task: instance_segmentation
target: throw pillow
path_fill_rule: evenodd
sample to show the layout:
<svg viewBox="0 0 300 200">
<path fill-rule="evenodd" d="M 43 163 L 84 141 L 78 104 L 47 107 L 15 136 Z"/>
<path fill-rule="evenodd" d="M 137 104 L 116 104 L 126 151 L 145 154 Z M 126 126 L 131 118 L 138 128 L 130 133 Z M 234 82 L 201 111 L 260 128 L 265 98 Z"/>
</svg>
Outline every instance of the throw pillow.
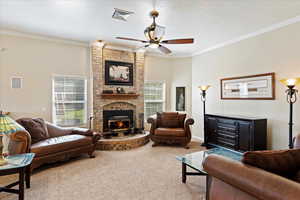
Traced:
<svg viewBox="0 0 300 200">
<path fill-rule="evenodd" d="M 33 119 L 29 118 L 22 118 L 17 120 L 17 122 L 23 126 L 29 133 L 31 136 L 32 144 L 36 143 L 42 140 L 48 139 L 51 136 L 49 136 L 46 124 L 44 120 L 40 118 Z"/>
<path fill-rule="evenodd" d="M 290 150 L 284 150 L 262 151 L 258 151 L 246 152 L 243 157 L 242 162 L 265 170 L 285 177 L 290 178 L 295 177 L 295 176 L 297 172 L 300 168 L 300 149 L 292 149 Z"/>
</svg>

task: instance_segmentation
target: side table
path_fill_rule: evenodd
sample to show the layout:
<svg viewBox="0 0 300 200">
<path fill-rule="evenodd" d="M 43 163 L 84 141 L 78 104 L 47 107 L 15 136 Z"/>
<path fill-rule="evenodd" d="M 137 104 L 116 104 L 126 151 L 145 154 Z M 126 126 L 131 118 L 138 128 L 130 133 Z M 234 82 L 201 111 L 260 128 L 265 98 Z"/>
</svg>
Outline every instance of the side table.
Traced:
<svg viewBox="0 0 300 200">
<path fill-rule="evenodd" d="M 0 176 L 2 176 L 14 174 L 18 173 L 19 175 L 19 180 L 6 186 L 2 187 L 0 187 L 0 192 L 6 192 L 16 194 L 18 194 L 19 198 L 19 200 L 24 200 L 24 182 L 26 182 L 26 188 L 30 188 L 30 179 L 31 173 L 30 166 L 35 155 L 34 153 L 24 153 L 26 154 L 21 154 L 13 155 L 6 157 L 6 161 L 9 163 L 0 167 Z M 15 185 L 19 185 L 19 189 L 12 189 L 12 187 L 17 186 Z"/>
</svg>

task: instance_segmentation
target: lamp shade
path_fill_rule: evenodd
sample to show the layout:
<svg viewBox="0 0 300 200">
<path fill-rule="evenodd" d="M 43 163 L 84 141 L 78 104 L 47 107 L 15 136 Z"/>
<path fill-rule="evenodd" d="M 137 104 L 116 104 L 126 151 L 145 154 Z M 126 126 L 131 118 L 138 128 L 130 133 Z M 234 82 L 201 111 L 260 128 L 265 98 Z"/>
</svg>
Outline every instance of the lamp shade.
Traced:
<svg viewBox="0 0 300 200">
<path fill-rule="evenodd" d="M 283 79 L 279 81 L 286 86 L 295 86 L 299 84 L 300 84 L 300 78 L 299 77 L 297 78 Z"/>
<path fill-rule="evenodd" d="M 0 114 L 0 135 L 6 135 L 19 131 L 24 129 L 16 122 L 12 119 L 6 115 L 2 114 Z"/>
<path fill-rule="evenodd" d="M 212 86 L 208 85 L 201 85 L 203 86 L 199 86 L 200 90 L 205 91 L 207 90 Z"/>
</svg>

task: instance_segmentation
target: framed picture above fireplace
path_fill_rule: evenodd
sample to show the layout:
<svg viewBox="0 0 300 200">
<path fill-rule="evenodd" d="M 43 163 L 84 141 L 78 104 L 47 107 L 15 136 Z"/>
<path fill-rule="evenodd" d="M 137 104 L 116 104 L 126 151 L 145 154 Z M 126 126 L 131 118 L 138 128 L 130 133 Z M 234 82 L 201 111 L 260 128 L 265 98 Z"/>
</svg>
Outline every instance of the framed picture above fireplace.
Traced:
<svg viewBox="0 0 300 200">
<path fill-rule="evenodd" d="M 129 86 L 133 86 L 133 63 L 130 63 L 115 61 L 106 60 L 105 63 L 105 85 L 118 85 Z"/>
</svg>

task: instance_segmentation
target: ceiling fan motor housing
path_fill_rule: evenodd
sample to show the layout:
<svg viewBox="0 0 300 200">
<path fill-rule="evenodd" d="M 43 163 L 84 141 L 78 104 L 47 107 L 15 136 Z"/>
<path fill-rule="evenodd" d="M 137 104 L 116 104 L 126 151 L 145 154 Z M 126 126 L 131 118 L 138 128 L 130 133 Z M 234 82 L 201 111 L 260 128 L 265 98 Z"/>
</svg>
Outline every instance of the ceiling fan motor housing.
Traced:
<svg viewBox="0 0 300 200">
<path fill-rule="evenodd" d="M 157 18 L 159 16 L 159 12 L 155 10 L 154 10 L 150 12 L 150 17 Z"/>
</svg>

